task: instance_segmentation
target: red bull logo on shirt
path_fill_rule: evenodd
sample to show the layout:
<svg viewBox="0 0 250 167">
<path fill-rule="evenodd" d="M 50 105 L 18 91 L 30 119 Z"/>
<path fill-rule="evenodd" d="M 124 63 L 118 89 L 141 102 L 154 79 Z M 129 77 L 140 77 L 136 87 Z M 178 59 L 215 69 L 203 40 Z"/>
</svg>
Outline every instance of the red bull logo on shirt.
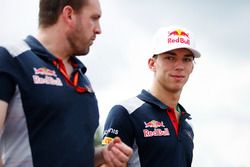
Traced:
<svg viewBox="0 0 250 167">
<path fill-rule="evenodd" d="M 155 129 L 152 131 L 145 129 L 143 131 L 144 137 L 148 137 L 161 136 L 169 136 L 170 134 L 169 129 L 168 128 L 164 128 L 164 130 L 159 129 Z"/>
<path fill-rule="evenodd" d="M 35 68 L 34 66 L 33 70 L 34 68 L 34 75 L 32 76 L 33 80 L 34 83 L 37 84 L 43 84 L 59 86 L 63 86 L 61 79 L 58 77 L 57 76 L 55 71 L 53 70 L 51 70 L 45 67 Z"/>
<path fill-rule="evenodd" d="M 149 122 L 144 122 L 145 126 L 146 129 L 143 129 L 143 131 L 144 137 L 148 137 L 161 136 L 168 136 L 170 135 L 169 130 L 168 128 L 165 128 L 165 126 L 163 122 L 164 121 L 159 121 L 153 120 Z M 150 130 L 147 128 L 154 128 L 154 130 Z M 162 127 L 164 127 L 163 131 L 162 128 Z"/>
<path fill-rule="evenodd" d="M 189 34 L 184 31 L 180 29 L 179 29 L 172 31 L 168 32 L 168 42 L 169 44 L 174 43 L 183 43 L 189 45 L 190 45 L 190 43 Z"/>
<path fill-rule="evenodd" d="M 144 122 L 145 126 L 145 128 L 150 128 L 148 127 L 152 128 L 165 127 L 162 120 L 161 122 L 154 120 L 153 120 L 149 122 L 148 123 Z"/>
<path fill-rule="evenodd" d="M 37 68 L 34 67 L 33 70 L 34 68 L 35 75 L 39 75 L 37 74 L 44 75 L 57 77 L 56 72 L 53 70 L 51 70 L 45 67 Z"/>
</svg>

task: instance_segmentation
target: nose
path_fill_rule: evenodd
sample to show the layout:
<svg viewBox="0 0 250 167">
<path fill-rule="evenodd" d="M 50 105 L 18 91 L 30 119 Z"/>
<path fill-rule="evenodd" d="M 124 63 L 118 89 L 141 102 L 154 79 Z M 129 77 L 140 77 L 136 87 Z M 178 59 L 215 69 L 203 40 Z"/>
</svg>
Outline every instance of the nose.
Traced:
<svg viewBox="0 0 250 167">
<path fill-rule="evenodd" d="M 98 22 L 95 29 L 95 33 L 97 34 L 101 34 L 102 30 L 101 29 L 100 23 Z"/>
<path fill-rule="evenodd" d="M 184 62 L 181 60 L 179 60 L 175 62 L 175 69 L 178 70 L 183 70 L 184 68 Z"/>
</svg>

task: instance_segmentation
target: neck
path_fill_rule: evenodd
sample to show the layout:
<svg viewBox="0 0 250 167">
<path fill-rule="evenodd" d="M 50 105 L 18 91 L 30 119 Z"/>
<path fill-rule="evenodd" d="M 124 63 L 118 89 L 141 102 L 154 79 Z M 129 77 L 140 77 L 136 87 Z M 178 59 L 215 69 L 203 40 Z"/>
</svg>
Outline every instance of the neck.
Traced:
<svg viewBox="0 0 250 167">
<path fill-rule="evenodd" d="M 65 34 L 64 31 L 56 26 L 52 26 L 48 28 L 40 28 L 38 32 L 37 38 L 40 43 L 51 53 L 57 58 L 62 60 L 68 74 L 70 75 L 73 69 L 69 61 L 70 57 L 72 56 L 70 48 L 66 41 L 66 36 L 61 34 Z"/>
<path fill-rule="evenodd" d="M 176 91 L 176 92 L 168 90 L 158 86 L 155 86 L 153 85 L 150 90 L 151 94 L 161 101 L 164 104 L 172 108 L 176 108 L 177 105 L 180 98 L 181 93 L 181 89 L 180 91 Z"/>
<path fill-rule="evenodd" d="M 37 37 L 36 37 L 41 44 L 51 53 L 56 57 L 60 59 L 65 63 L 65 62 L 67 63 L 71 55 L 70 48 L 67 44 L 65 35 L 61 35 L 64 34 L 65 34 L 62 29 L 51 26 L 52 27 L 46 28 L 40 28 L 38 31 Z"/>
</svg>

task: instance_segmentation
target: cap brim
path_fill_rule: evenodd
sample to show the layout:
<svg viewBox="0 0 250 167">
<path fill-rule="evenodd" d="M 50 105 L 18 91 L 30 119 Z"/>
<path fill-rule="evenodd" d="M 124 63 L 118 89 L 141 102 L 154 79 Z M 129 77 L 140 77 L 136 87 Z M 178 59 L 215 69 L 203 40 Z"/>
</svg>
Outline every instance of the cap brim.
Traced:
<svg viewBox="0 0 250 167">
<path fill-rule="evenodd" d="M 176 46 L 173 48 L 171 48 L 167 50 L 158 50 L 158 51 L 153 53 L 153 55 L 162 54 L 163 53 L 177 49 L 185 48 L 186 49 L 190 50 L 193 54 L 195 58 L 197 58 L 201 57 L 201 56 L 200 52 L 192 48 L 188 47 L 182 47 L 184 46 L 176 47 Z"/>
<path fill-rule="evenodd" d="M 190 48 L 186 48 L 189 49 L 191 51 L 192 51 L 193 54 L 195 58 L 197 58 L 201 57 L 201 56 L 200 52 L 194 49 Z"/>
</svg>

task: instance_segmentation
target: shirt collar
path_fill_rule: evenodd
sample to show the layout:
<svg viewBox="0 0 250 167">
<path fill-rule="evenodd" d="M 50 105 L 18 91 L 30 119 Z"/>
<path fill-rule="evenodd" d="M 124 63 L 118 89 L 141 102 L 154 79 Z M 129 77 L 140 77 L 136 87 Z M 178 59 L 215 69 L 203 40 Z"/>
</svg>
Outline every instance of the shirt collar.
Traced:
<svg viewBox="0 0 250 167">
<path fill-rule="evenodd" d="M 28 35 L 24 41 L 31 47 L 31 51 L 35 53 L 36 55 L 40 57 L 46 61 L 51 62 L 57 59 L 54 55 L 47 50 L 36 38 L 30 35 L 29 36 Z M 78 69 L 81 69 L 81 72 L 84 73 L 88 70 L 87 69 L 85 65 L 75 56 L 71 56 L 72 62 L 76 63 L 78 65 Z"/>
<path fill-rule="evenodd" d="M 141 92 L 142 93 L 138 95 L 138 99 L 139 98 L 144 101 L 151 104 L 155 105 L 161 108 L 162 109 L 166 109 L 169 107 L 164 104 L 149 92 L 143 89 Z"/>
<path fill-rule="evenodd" d="M 143 89 L 141 92 L 142 93 L 137 96 L 137 97 L 146 102 L 156 106 L 164 110 L 165 110 L 169 107 L 168 106 L 164 104 L 149 92 Z M 182 113 L 183 113 L 187 116 L 185 117 L 190 117 L 190 114 L 186 112 L 186 111 L 183 106 L 178 103 L 178 105 Z"/>
</svg>

